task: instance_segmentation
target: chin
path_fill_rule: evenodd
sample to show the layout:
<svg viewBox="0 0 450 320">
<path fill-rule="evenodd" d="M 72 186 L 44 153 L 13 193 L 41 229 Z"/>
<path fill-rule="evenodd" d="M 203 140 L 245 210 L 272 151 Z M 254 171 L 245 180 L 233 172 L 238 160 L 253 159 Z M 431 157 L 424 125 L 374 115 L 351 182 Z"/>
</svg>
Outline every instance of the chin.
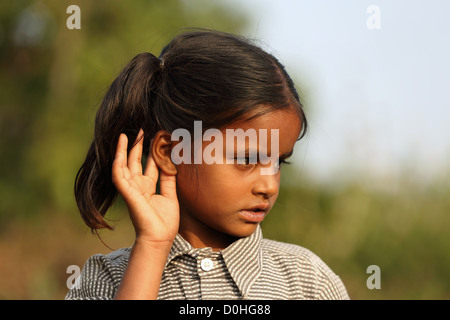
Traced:
<svg viewBox="0 0 450 320">
<path fill-rule="evenodd" d="M 227 234 L 233 237 L 239 238 L 243 238 L 251 236 L 255 231 L 257 229 L 258 223 L 243 223 L 242 225 L 231 228 L 225 232 L 227 233 Z"/>
</svg>

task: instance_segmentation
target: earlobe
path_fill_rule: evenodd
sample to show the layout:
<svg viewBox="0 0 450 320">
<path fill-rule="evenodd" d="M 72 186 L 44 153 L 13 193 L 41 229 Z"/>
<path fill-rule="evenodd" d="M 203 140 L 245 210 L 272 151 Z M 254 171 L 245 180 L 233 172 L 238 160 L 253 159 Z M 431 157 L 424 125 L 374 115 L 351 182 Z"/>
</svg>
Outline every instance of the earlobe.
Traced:
<svg viewBox="0 0 450 320">
<path fill-rule="evenodd" d="M 150 152 L 151 152 L 154 160 L 159 169 L 161 169 L 165 173 L 169 175 L 177 175 L 177 167 L 172 161 L 171 157 L 171 153 L 174 143 L 171 139 L 171 135 L 168 131 L 160 130 L 155 135 L 153 139 Z"/>
</svg>

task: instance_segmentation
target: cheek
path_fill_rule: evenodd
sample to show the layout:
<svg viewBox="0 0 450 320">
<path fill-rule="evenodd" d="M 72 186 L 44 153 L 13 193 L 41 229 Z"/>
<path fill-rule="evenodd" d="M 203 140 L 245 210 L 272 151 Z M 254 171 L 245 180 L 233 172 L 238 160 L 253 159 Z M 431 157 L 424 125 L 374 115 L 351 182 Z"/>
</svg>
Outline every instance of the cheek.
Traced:
<svg viewBox="0 0 450 320">
<path fill-rule="evenodd" d="M 213 195 L 222 194 L 226 194 L 230 192 L 235 186 L 236 178 L 230 165 L 222 164 L 213 164 L 211 165 L 203 165 L 199 168 L 198 172 L 198 176 L 199 186 L 204 193 Z"/>
<path fill-rule="evenodd" d="M 181 164 L 177 166 L 177 188 L 185 191 L 189 193 L 193 193 L 195 192 L 202 193 L 206 190 L 213 188 L 219 188 L 227 184 L 230 179 L 220 168 L 214 168 L 221 165 L 209 165 L 203 164 L 191 165 Z"/>
<path fill-rule="evenodd" d="M 245 194 L 244 190 L 248 184 L 243 181 L 243 177 L 238 176 L 236 173 L 237 170 L 231 165 L 223 164 L 214 164 L 210 165 L 204 164 L 200 164 L 195 167 L 192 165 L 180 165 L 178 169 L 177 178 L 177 184 L 178 196 L 185 198 L 184 201 L 194 204 L 196 202 L 206 205 L 213 203 L 219 204 L 222 202 L 237 201 L 235 200 Z"/>
</svg>

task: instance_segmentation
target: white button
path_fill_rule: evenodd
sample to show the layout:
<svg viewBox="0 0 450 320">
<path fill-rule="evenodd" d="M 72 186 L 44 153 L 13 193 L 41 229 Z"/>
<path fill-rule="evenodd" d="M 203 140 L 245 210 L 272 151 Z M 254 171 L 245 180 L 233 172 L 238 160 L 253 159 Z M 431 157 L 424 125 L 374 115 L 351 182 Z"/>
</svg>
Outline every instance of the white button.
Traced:
<svg viewBox="0 0 450 320">
<path fill-rule="evenodd" d="M 207 271 L 211 270 L 213 267 L 213 261 L 211 259 L 207 258 L 206 258 L 201 261 L 201 266 L 202 270 Z"/>
</svg>

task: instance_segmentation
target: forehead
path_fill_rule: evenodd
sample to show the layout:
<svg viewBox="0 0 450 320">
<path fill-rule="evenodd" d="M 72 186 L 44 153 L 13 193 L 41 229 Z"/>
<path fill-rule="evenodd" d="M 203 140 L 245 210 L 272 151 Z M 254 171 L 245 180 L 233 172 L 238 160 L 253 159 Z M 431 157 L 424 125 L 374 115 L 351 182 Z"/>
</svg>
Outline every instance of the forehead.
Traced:
<svg viewBox="0 0 450 320">
<path fill-rule="evenodd" d="M 301 119 L 296 111 L 293 107 L 274 110 L 252 117 L 248 120 L 239 120 L 226 126 L 223 131 L 227 129 L 235 129 L 233 130 L 241 129 L 245 131 L 249 129 L 254 129 L 256 133 L 265 132 L 260 129 L 266 129 L 267 131 L 268 143 L 270 143 L 271 134 L 274 129 L 278 130 L 278 134 L 280 146 L 280 151 L 283 152 L 282 149 L 292 149 L 295 143 L 298 139 L 300 135 L 302 127 Z"/>
</svg>

